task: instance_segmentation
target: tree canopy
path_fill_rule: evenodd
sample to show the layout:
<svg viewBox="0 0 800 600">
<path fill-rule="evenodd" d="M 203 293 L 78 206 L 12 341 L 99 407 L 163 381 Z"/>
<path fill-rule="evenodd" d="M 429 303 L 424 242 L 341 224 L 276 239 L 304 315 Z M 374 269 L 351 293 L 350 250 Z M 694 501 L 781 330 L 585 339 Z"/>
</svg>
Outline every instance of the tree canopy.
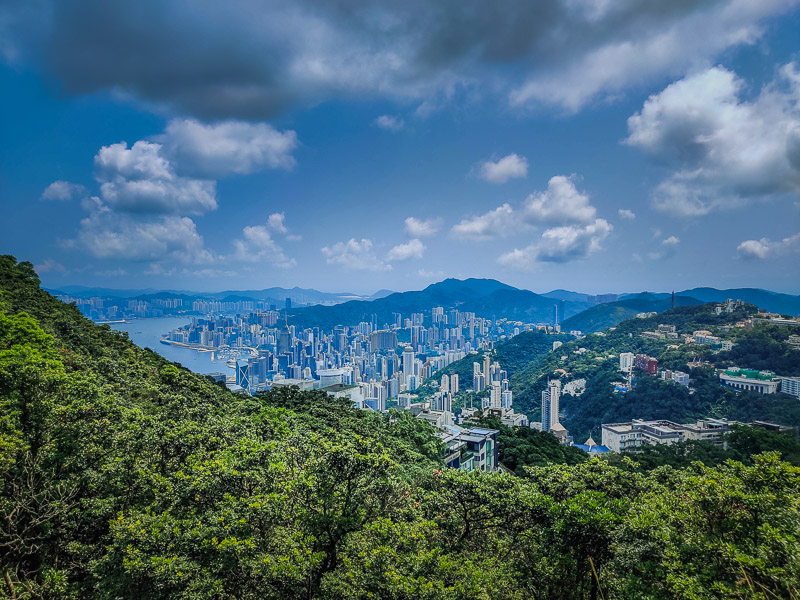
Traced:
<svg viewBox="0 0 800 600">
<path fill-rule="evenodd" d="M 373 413 L 321 394 L 290 388 L 254 396 L 233 394 L 217 384 L 132 344 L 126 336 L 84 320 L 74 307 L 61 304 L 41 290 L 31 265 L 0 256 L 0 587 L 9 598 L 188 599 L 203 598 L 576 599 L 613 598 L 792 598 L 800 588 L 800 493 L 800 469 L 782 460 L 778 452 L 746 456 L 775 445 L 756 436 L 743 436 L 738 445 L 746 460 L 644 468 L 624 456 L 617 464 L 585 457 L 554 465 L 549 458 L 517 457 L 516 474 L 446 470 L 441 461 L 442 445 L 428 425 L 405 412 Z M 517 432 L 503 432 L 509 457 Z M 788 443 L 778 451 L 787 459 L 797 451 Z"/>
</svg>

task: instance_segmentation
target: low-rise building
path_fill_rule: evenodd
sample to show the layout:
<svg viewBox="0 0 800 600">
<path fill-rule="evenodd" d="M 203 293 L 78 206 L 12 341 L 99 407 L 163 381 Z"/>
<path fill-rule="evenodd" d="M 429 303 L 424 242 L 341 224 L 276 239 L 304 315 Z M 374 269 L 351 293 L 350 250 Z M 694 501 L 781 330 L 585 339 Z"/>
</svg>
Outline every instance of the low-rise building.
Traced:
<svg viewBox="0 0 800 600">
<path fill-rule="evenodd" d="M 528 420 L 527 415 L 520 413 L 516 413 L 513 409 L 489 407 L 484 410 L 484 414 L 488 417 L 497 417 L 501 422 L 504 425 L 512 427 L 526 427 L 528 424 Z"/>
<path fill-rule="evenodd" d="M 426 421 L 434 427 L 438 429 L 442 429 L 449 425 L 453 425 L 453 414 L 448 411 L 432 410 L 423 410 L 416 415 L 417 418 Z"/>
<path fill-rule="evenodd" d="M 707 441 L 717 444 L 722 444 L 722 435 L 730 430 L 730 425 L 728 421 L 720 419 L 702 419 L 693 424 L 680 424 L 665 420 L 635 420 L 631 422 L 623 423 L 603 424 L 601 428 L 602 434 L 602 444 L 614 452 L 631 451 L 646 445 L 669 444 L 691 440 L 700 440 Z"/>
<path fill-rule="evenodd" d="M 711 331 L 703 330 L 698 330 L 693 333 L 694 340 L 696 344 L 701 345 L 721 345 L 721 340 L 718 336 L 714 336 Z"/>
<path fill-rule="evenodd" d="M 308 391 L 314 389 L 316 381 L 310 380 L 287 378 L 278 379 L 277 378 L 270 383 L 270 389 L 276 389 L 280 387 L 289 387 L 296 386 L 302 391 Z"/>
<path fill-rule="evenodd" d="M 431 410 L 426 407 L 418 410 L 419 406 L 427 403 L 415 403 L 411 409 L 416 417 L 427 422 L 438 430 L 438 436 L 444 441 L 446 448 L 443 460 L 448 467 L 470 471 L 474 470 L 489 471 L 497 471 L 499 454 L 497 438 L 500 431 L 480 427 L 464 428 L 454 423 L 454 414 L 448 411 Z"/>
<path fill-rule="evenodd" d="M 361 409 L 365 409 L 365 402 L 360 387 L 356 385 L 351 385 L 339 383 L 319 388 L 319 389 L 336 398 L 346 398 L 350 400 L 355 408 Z"/>
<path fill-rule="evenodd" d="M 735 367 L 731 367 L 719 373 L 720 379 L 724 384 L 739 390 L 752 391 L 762 394 L 773 394 L 777 392 L 780 384 L 780 378 L 776 377 L 774 372 L 766 371 L 760 371 Z"/>
<path fill-rule="evenodd" d="M 657 340 L 661 339 L 665 339 L 665 335 L 663 332 L 655 331 L 645 331 L 641 333 L 641 337 L 644 339 Z"/>
<path fill-rule="evenodd" d="M 634 367 L 639 370 L 646 372 L 651 375 L 655 376 L 658 371 L 658 363 L 657 359 L 644 354 L 636 354 L 634 360 Z"/>
<path fill-rule="evenodd" d="M 690 382 L 690 378 L 688 374 L 684 372 L 680 371 L 674 371 L 666 369 L 667 370 L 662 371 L 661 378 L 664 380 L 670 380 L 681 385 L 688 387 Z"/>
<path fill-rule="evenodd" d="M 467 471 L 479 470 L 484 471 L 496 471 L 498 467 L 498 458 L 499 454 L 497 438 L 500 431 L 480 428 L 465 429 L 455 425 L 441 428 L 441 435 L 446 447 L 443 459 L 446 466 Z"/>
</svg>

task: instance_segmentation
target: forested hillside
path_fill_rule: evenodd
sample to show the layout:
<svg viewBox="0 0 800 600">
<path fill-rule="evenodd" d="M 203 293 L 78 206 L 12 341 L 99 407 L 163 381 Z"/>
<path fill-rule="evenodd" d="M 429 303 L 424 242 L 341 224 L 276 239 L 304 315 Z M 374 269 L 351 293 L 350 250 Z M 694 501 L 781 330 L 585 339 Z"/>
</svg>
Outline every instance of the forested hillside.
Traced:
<svg viewBox="0 0 800 600">
<path fill-rule="evenodd" d="M 576 330 L 585 333 L 592 333 L 613 327 L 626 320 L 635 317 L 637 313 L 654 312 L 663 312 L 671 308 L 673 300 L 669 297 L 664 298 L 659 295 L 643 293 L 619 301 L 599 304 L 581 312 L 563 321 L 561 325 L 563 331 L 571 331 Z M 701 304 L 700 300 L 685 296 L 676 296 L 674 300 L 675 306 L 689 306 Z"/>
<path fill-rule="evenodd" d="M 373 598 L 409 599 L 797 598 L 800 581 L 797 542 L 800 530 L 800 471 L 773 454 L 757 457 L 749 466 L 735 461 L 709 467 L 696 463 L 682 470 L 666 466 L 644 473 L 628 460 L 615 467 L 592 458 L 576 464 L 528 467 L 526 477 L 444 469 L 439 459 L 442 447 L 427 425 L 405 413 L 360 411 L 321 394 L 290 389 L 254 397 L 237 395 L 130 343 L 126 336 L 95 325 L 42 291 L 31 265 L 3 255 L 0 262 L 0 586 L 8 598 L 196 599 Z"/>
<path fill-rule="evenodd" d="M 739 392 L 721 385 L 712 366 L 689 368 L 686 363 L 702 356 L 717 367 L 737 365 L 745 368 L 769 369 L 786 376 L 800 375 L 800 352 L 784 343 L 791 331 L 785 327 L 763 324 L 750 329 L 731 327 L 743 317 L 741 313 L 716 315 L 711 304 L 676 308 L 646 319 L 632 318 L 607 331 L 593 334 L 566 344 L 553 352 L 532 356 L 528 365 L 516 371 L 511 378 L 515 408 L 537 421 L 540 411 L 540 395 L 549 378 L 560 378 L 564 383 L 578 379 L 586 379 L 586 390 L 579 397 L 562 395 L 562 422 L 577 440 L 584 441 L 590 434 L 599 441 L 601 423 L 628 421 L 633 418 L 662 419 L 684 422 L 703 417 L 720 417 L 744 421 L 765 420 L 800 427 L 800 405 L 796 398 L 782 394 L 763 396 L 754 392 Z M 644 353 L 658 358 L 659 368 L 687 371 L 692 379 L 689 388 L 648 376 L 640 376 L 630 393 L 615 393 L 612 383 L 625 377 L 619 370 L 620 352 Z M 731 351 L 713 352 L 710 346 L 684 345 L 682 336 L 702 329 L 717 333 L 736 343 Z M 659 324 L 674 325 L 681 339 L 648 340 L 641 337 L 641 332 L 656 330 Z"/>
<path fill-rule="evenodd" d="M 547 354 L 552 348 L 553 342 L 557 340 L 562 342 L 572 340 L 573 336 L 564 334 L 553 336 L 540 331 L 527 331 L 497 345 L 495 349 L 489 351 L 492 362 L 497 361 L 510 377 L 518 370 L 525 368 L 537 357 Z M 474 370 L 473 364 L 477 362 L 482 364 L 486 351 L 481 350 L 474 353 L 467 354 L 464 358 L 454 362 L 446 367 L 437 371 L 414 392 L 421 397 L 427 397 L 439 388 L 439 383 L 443 375 L 458 375 L 461 389 L 465 390 L 472 387 Z"/>
</svg>

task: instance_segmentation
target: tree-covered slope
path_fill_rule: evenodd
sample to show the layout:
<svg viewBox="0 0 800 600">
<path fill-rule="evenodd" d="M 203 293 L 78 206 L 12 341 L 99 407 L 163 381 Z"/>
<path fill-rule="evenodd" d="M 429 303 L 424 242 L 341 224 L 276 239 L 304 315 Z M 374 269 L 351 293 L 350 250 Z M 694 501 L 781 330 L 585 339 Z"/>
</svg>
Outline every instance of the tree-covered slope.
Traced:
<svg viewBox="0 0 800 600">
<path fill-rule="evenodd" d="M 597 332 L 617 325 L 623 321 L 635 317 L 637 313 L 652 312 L 662 312 L 672 307 L 672 299 L 659 297 L 652 294 L 644 293 L 626 299 L 608 303 L 598 304 L 563 321 L 561 325 L 563 331 L 571 331 L 576 330 L 585 333 Z M 700 300 L 685 296 L 675 296 L 675 306 L 688 306 L 702 304 Z"/>
<path fill-rule="evenodd" d="M 378 414 L 356 410 L 321 393 L 287 389 L 255 397 L 237 395 L 130 343 L 125 335 L 94 325 L 41 290 L 31 265 L 3 255 L 0 260 L 0 587 L 8 598 L 213 599 L 530 599 L 792 597 L 800 586 L 796 544 L 800 531 L 800 471 L 771 454 L 756 458 L 750 466 L 736 462 L 678 470 L 667 467 L 641 474 L 631 462 L 615 467 L 592 458 L 576 465 L 529 466 L 525 477 L 444 469 L 438 458 L 442 447 L 426 424 L 405 413 Z"/>
<path fill-rule="evenodd" d="M 590 435 L 599 441 L 601 423 L 629 421 L 634 418 L 671 420 L 681 422 L 707 417 L 721 417 L 743 421 L 766 420 L 800 427 L 800 406 L 796 398 L 783 394 L 763 396 L 753 392 L 740 392 L 721 385 L 712 367 L 689 368 L 686 363 L 701 356 L 718 367 L 737 366 L 760 369 L 769 369 L 786 376 L 800 375 L 800 352 L 784 343 L 791 332 L 789 328 L 765 324 L 749 328 L 731 327 L 735 322 L 742 319 L 743 313 L 715 315 L 712 304 L 675 308 L 646 319 L 632 318 L 617 325 L 615 329 L 593 334 L 566 344 L 556 351 L 538 356 L 511 377 L 515 408 L 538 420 L 541 392 L 546 387 L 548 378 L 560 378 L 565 383 L 578 379 L 586 379 L 586 390 L 578 397 L 563 395 L 561 403 L 563 423 L 578 440 L 584 440 Z M 685 371 L 691 375 L 690 388 L 646 376 L 639 377 L 633 389 L 627 393 L 615 393 L 612 383 L 622 381 L 625 375 L 618 370 L 620 352 L 645 353 L 659 359 L 659 368 Z M 701 329 L 709 330 L 736 343 L 731 351 L 715 352 L 709 347 L 684 344 L 683 337 Z M 641 337 L 641 332 L 656 330 L 659 324 L 674 325 L 680 339 L 647 340 Z"/>
<path fill-rule="evenodd" d="M 566 334 L 556 335 L 549 335 L 540 331 L 527 331 L 496 345 L 495 349 L 489 351 L 492 363 L 497 361 L 510 377 L 518 370 L 526 367 L 534 360 L 550 351 L 554 341 L 569 341 L 573 337 Z M 440 370 L 436 371 L 417 391 L 420 396 L 425 397 L 437 390 L 443 375 L 458 375 L 460 389 L 464 390 L 473 386 L 474 363 L 478 361 L 482 366 L 486 351 L 481 350 L 470 354 Z"/>
</svg>

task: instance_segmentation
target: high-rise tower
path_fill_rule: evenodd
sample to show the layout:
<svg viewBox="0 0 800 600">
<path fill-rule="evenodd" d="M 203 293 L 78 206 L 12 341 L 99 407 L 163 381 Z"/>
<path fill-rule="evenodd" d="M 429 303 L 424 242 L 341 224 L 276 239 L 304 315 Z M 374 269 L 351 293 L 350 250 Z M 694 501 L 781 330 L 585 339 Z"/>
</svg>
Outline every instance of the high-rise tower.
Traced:
<svg viewBox="0 0 800 600">
<path fill-rule="evenodd" d="M 561 381 L 557 379 L 548 382 L 548 389 L 542 392 L 541 410 L 542 424 L 542 431 L 549 431 L 555 424 L 560 424 L 559 417 L 559 406 L 561 386 Z"/>
</svg>

